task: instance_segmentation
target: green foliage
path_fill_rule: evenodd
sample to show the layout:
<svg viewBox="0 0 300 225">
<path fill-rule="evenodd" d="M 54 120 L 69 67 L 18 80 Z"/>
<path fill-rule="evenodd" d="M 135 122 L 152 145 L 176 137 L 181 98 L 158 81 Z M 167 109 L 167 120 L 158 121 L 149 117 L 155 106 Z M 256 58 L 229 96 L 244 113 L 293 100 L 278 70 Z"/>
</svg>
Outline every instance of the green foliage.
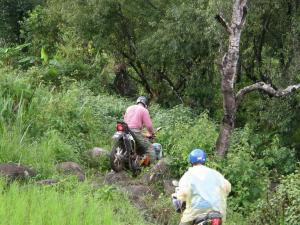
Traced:
<svg viewBox="0 0 300 225">
<path fill-rule="evenodd" d="M 5 45 L 12 43 L 16 43 L 20 41 L 20 26 L 19 22 L 26 16 L 27 16 L 28 11 L 33 9 L 35 6 L 45 1 L 41 0 L 1 0 L 0 3 L 1 8 L 0 21 L 0 46 Z"/>
<path fill-rule="evenodd" d="M 22 36 L 25 40 L 26 43 L 31 43 L 30 53 L 38 57 L 42 48 L 46 49 L 51 56 L 55 51 L 56 45 L 60 38 L 60 30 L 59 26 L 63 16 L 58 13 L 49 14 L 49 10 L 46 7 L 38 6 L 30 13 L 29 17 L 24 20 L 21 24 L 22 29 L 21 32 Z"/>
<path fill-rule="evenodd" d="M 200 111 L 213 105 L 215 99 L 214 93 L 207 94 L 212 87 L 217 87 L 218 80 L 212 75 L 218 73 L 217 68 L 211 63 L 217 52 L 218 41 L 213 38 L 217 36 L 216 22 L 209 15 L 215 13 L 214 5 L 209 3 L 209 1 L 185 1 L 184 3 L 175 1 L 167 7 L 164 15 L 157 22 L 153 19 L 150 23 L 152 26 L 151 31 L 138 45 L 139 55 L 145 63 L 147 65 L 151 66 L 149 73 L 152 74 L 154 82 L 153 87 L 159 94 L 158 102 L 165 105 L 170 105 L 170 101 L 178 102 L 178 98 L 174 93 L 174 89 L 181 95 L 184 102 Z M 166 91 L 160 92 L 161 88 Z M 166 76 L 170 81 L 166 80 Z"/>
<path fill-rule="evenodd" d="M 8 47 L 0 48 L 0 65 L 7 66 L 11 66 L 25 63 L 27 60 L 31 60 L 27 57 L 24 57 L 24 55 L 22 52 L 23 49 L 31 45 L 29 44 L 21 44 L 23 45 L 19 45 L 12 47 Z"/>
<path fill-rule="evenodd" d="M 41 59 L 36 63 L 41 63 L 44 65 L 44 69 L 37 77 L 44 83 L 60 86 L 66 79 L 70 81 L 81 80 L 90 81 L 90 88 L 97 93 L 110 90 L 112 81 L 109 72 L 103 73 L 104 70 L 108 63 L 108 59 L 105 53 L 95 48 L 93 42 L 89 40 L 85 40 L 80 38 L 77 31 L 67 25 L 63 19 L 65 15 L 61 14 L 61 11 L 57 11 L 55 3 L 49 1 L 49 7 L 37 7 L 22 24 L 22 33 L 26 42 L 31 43 L 29 49 L 29 54 L 30 54 Z"/>
<path fill-rule="evenodd" d="M 183 174 L 186 169 L 188 165 L 188 155 L 193 149 L 198 148 L 203 148 L 208 154 L 210 156 L 214 155 L 213 150 L 214 144 L 216 140 L 217 136 L 217 132 L 215 124 L 211 121 L 209 119 L 206 113 L 204 113 L 194 119 L 191 119 L 186 112 L 187 109 L 180 107 L 179 108 L 175 108 L 169 112 L 168 111 L 169 115 L 163 119 L 165 126 L 163 130 L 158 134 L 158 140 L 161 140 L 161 143 L 167 156 L 171 157 L 171 164 L 174 175 L 178 176 Z M 175 116 L 169 120 L 170 115 Z"/>
<path fill-rule="evenodd" d="M 263 197 L 266 192 L 267 187 L 268 183 L 268 178 L 269 172 L 265 165 L 263 159 L 259 159 L 255 157 L 255 149 L 249 144 L 249 140 L 251 137 L 251 131 L 247 126 L 244 130 L 236 131 L 233 138 L 229 152 L 223 166 L 222 171 L 226 178 L 230 181 L 232 185 L 232 189 L 231 196 L 229 200 L 229 205 L 233 210 L 246 213 L 247 211 L 251 210 L 256 207 L 256 202 L 255 202 L 258 198 Z"/>
<path fill-rule="evenodd" d="M 300 207 L 299 209 L 300 201 L 300 192 L 299 188 L 300 184 L 300 175 L 299 170 L 294 171 L 296 172 L 281 178 L 281 182 L 276 188 L 274 192 L 269 192 L 268 197 L 261 199 L 257 205 L 257 209 L 252 213 L 251 222 L 257 224 L 286 224 L 295 225 L 299 223 L 300 217 Z"/>
<path fill-rule="evenodd" d="M 282 147 L 280 144 L 279 139 L 276 135 L 273 139 L 271 144 L 266 148 L 262 151 L 262 157 L 264 161 L 264 165 L 270 170 L 272 170 L 272 173 L 284 175 L 291 173 L 296 169 L 296 162 L 295 151 L 286 147 Z"/>
<path fill-rule="evenodd" d="M 105 186 L 102 187 L 96 191 L 95 195 L 97 198 L 102 200 L 102 199 L 107 201 L 108 200 L 110 201 L 117 200 L 118 193 L 117 192 L 116 188 L 113 188 L 115 187 L 105 185 Z"/>
<path fill-rule="evenodd" d="M 214 78 L 214 74 L 218 72 L 217 68 L 211 63 L 216 55 L 218 45 L 216 37 L 216 22 L 210 15 L 216 13 L 216 7 L 207 0 L 182 2 L 178 1 L 155 2 L 123 1 L 118 0 L 110 1 L 105 0 L 84 2 L 80 1 L 72 1 L 50 0 L 46 7 L 37 7 L 22 24 L 24 36 L 27 42 L 32 43 L 31 52 L 39 52 L 42 47 L 58 62 L 66 68 L 65 72 L 61 72 L 60 66 L 50 67 L 48 78 L 55 77 L 68 76 L 90 80 L 91 76 L 97 76 L 103 85 L 107 85 L 106 77 L 110 74 L 103 74 L 95 67 L 96 59 L 105 52 L 113 63 L 125 63 L 128 67 L 128 73 L 131 79 L 136 81 L 144 87 L 145 91 L 152 95 L 160 103 L 168 106 L 183 102 L 194 107 L 201 106 L 201 110 L 208 106 L 208 103 L 218 104 L 218 101 L 214 101 L 214 93 L 207 94 L 210 88 L 218 86 L 218 80 Z M 81 54 L 74 59 L 64 58 L 76 51 Z M 206 88 L 197 88 L 204 83 Z M 86 57 L 88 51 L 90 56 Z M 213 107 L 209 107 L 214 112 Z"/>
</svg>

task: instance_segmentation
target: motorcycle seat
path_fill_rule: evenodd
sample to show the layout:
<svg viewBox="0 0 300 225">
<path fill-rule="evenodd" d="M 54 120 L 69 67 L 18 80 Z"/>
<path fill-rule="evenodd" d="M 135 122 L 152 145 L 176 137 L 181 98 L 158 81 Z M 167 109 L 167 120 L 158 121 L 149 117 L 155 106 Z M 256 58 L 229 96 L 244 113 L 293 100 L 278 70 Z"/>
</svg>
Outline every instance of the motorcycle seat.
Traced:
<svg viewBox="0 0 300 225">
<path fill-rule="evenodd" d="M 199 215 L 194 221 L 194 224 L 197 224 L 207 220 L 208 218 L 208 214 L 201 214 L 203 215 Z"/>
<path fill-rule="evenodd" d="M 220 212 L 216 211 L 212 211 L 208 213 L 208 217 L 209 219 L 216 218 L 222 218 L 222 214 Z"/>
<path fill-rule="evenodd" d="M 208 213 L 199 215 L 194 221 L 195 225 L 196 224 L 200 223 L 209 219 L 218 218 L 222 218 L 222 216 L 220 212 L 216 211 L 211 211 Z"/>
</svg>

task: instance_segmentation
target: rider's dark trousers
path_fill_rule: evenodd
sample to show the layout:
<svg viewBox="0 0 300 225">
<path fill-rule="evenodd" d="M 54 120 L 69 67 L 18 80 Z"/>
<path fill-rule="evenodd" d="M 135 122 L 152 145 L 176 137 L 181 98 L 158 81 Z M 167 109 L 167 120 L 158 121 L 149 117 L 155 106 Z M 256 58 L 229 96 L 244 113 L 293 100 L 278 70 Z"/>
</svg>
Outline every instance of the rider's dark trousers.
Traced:
<svg viewBox="0 0 300 225">
<path fill-rule="evenodd" d="M 134 133 L 137 145 L 138 151 L 140 151 L 142 154 L 149 153 L 150 149 L 151 143 L 148 139 L 145 138 L 141 132 L 137 132 L 133 130 L 133 134 Z"/>
</svg>

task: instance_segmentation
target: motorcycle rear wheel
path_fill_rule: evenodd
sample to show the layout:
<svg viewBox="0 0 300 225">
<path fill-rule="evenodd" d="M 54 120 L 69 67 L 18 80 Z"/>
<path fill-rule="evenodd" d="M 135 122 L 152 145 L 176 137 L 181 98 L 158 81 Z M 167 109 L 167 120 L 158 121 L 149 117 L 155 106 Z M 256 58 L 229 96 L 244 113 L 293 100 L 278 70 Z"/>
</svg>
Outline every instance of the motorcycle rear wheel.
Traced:
<svg viewBox="0 0 300 225">
<path fill-rule="evenodd" d="M 126 151 L 124 145 L 119 140 L 113 147 L 110 156 L 110 161 L 111 167 L 115 172 L 119 172 L 123 170 L 124 170 L 125 165 Z"/>
</svg>

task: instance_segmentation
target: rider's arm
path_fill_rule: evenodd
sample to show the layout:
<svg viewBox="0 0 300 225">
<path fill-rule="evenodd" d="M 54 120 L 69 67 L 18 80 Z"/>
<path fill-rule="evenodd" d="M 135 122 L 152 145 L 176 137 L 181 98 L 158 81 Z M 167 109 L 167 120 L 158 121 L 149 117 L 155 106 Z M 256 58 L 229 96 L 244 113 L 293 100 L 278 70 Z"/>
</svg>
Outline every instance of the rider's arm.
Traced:
<svg viewBox="0 0 300 225">
<path fill-rule="evenodd" d="M 153 135 L 154 133 L 154 131 L 151 119 L 149 113 L 149 112 L 146 108 L 143 112 L 142 117 L 143 123 L 147 129 L 150 134 Z"/>
<path fill-rule="evenodd" d="M 226 197 L 231 191 L 231 185 L 229 181 L 221 174 L 218 172 L 217 171 L 217 175 L 219 178 L 220 186 L 223 192 L 224 194 L 225 192 Z"/>
<path fill-rule="evenodd" d="M 223 188 L 225 192 L 226 194 L 227 192 L 227 196 L 231 191 L 231 185 L 229 181 L 224 178 L 223 187 Z"/>
<path fill-rule="evenodd" d="M 184 202 L 186 202 L 189 195 L 190 189 L 191 191 L 190 184 L 187 174 L 184 174 L 182 178 L 180 179 L 178 188 L 177 197 L 180 200 Z"/>
</svg>

